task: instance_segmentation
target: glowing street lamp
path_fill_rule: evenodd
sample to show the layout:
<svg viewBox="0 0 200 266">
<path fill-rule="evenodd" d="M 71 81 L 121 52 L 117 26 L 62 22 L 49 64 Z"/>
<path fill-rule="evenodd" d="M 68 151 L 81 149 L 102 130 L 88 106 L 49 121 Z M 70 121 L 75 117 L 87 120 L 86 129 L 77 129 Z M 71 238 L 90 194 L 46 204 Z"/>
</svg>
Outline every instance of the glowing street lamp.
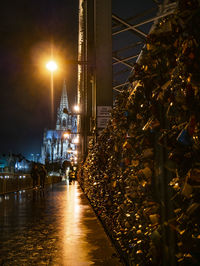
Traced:
<svg viewBox="0 0 200 266">
<path fill-rule="evenodd" d="M 74 110 L 77 114 L 80 110 L 80 107 L 77 105 L 74 106 Z"/>
<path fill-rule="evenodd" d="M 51 110 L 52 120 L 52 124 L 53 126 L 54 110 L 54 91 L 53 76 L 53 72 L 57 70 L 58 68 L 58 67 L 55 61 L 52 60 L 50 61 L 46 64 L 46 68 L 50 71 L 51 75 L 50 85 L 51 89 Z"/>
<path fill-rule="evenodd" d="M 63 134 L 64 139 L 65 138 L 69 138 L 70 134 L 70 133 L 67 132 Z"/>
<path fill-rule="evenodd" d="M 73 153 L 73 151 L 71 147 L 69 147 L 67 151 L 69 153 Z"/>
<path fill-rule="evenodd" d="M 53 72 L 58 69 L 58 67 L 55 61 L 52 60 L 50 61 L 46 64 L 46 68 L 51 72 Z"/>
</svg>

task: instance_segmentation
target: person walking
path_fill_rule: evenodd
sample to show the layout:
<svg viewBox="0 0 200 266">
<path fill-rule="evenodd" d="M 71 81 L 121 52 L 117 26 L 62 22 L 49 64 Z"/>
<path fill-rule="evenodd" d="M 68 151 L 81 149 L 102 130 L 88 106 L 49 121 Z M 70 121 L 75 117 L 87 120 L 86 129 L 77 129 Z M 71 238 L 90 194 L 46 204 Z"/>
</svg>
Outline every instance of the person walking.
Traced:
<svg viewBox="0 0 200 266">
<path fill-rule="evenodd" d="M 38 184 L 39 175 L 38 168 L 37 164 L 33 163 L 31 171 L 31 176 L 33 180 L 33 188 L 37 188 Z"/>
<path fill-rule="evenodd" d="M 44 165 L 41 165 L 39 173 L 40 177 L 40 184 L 43 189 L 45 185 L 45 181 L 46 179 L 47 173 L 46 169 Z"/>
</svg>

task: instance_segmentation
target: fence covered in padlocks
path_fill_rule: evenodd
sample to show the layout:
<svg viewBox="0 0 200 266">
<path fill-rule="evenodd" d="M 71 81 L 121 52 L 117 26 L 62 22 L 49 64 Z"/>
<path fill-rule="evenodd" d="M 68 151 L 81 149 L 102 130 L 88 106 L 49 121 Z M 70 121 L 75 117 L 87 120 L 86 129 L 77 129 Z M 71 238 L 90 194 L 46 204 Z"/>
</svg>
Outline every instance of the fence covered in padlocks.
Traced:
<svg viewBox="0 0 200 266">
<path fill-rule="evenodd" d="M 89 152 L 88 156 L 82 168 L 79 172 L 79 181 L 84 191 L 128 265 L 200 265 L 200 198 L 199 194 L 200 190 L 200 45 L 200 12 L 198 1 L 190 0 L 180 0 L 174 14 L 159 20 L 155 28 L 148 36 L 141 60 L 135 64 L 134 72 L 130 79 L 130 89 L 120 93 L 113 109 L 110 122 L 107 127 L 98 138 L 97 142 Z"/>
</svg>

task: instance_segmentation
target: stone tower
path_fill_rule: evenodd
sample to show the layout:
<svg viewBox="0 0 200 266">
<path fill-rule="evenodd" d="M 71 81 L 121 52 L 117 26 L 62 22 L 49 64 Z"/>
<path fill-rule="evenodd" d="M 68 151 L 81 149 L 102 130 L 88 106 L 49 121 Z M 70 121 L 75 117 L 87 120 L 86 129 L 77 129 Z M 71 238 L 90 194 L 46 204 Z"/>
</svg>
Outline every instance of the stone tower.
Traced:
<svg viewBox="0 0 200 266">
<path fill-rule="evenodd" d="M 56 130 L 65 130 L 72 129 L 71 127 L 72 122 L 70 112 L 68 101 L 67 91 L 66 86 L 66 81 L 64 80 L 63 88 L 60 103 L 60 105 L 57 111 L 57 115 Z"/>
<path fill-rule="evenodd" d="M 59 162 L 61 163 L 65 161 L 70 161 L 70 157 L 74 157 L 73 153 L 77 146 L 73 143 L 73 139 L 76 137 L 77 131 L 77 116 L 70 111 L 68 100 L 66 85 L 66 81 L 64 81 L 61 98 L 59 106 L 57 110 L 57 116 L 56 129 L 51 129 L 45 130 L 44 134 L 43 143 L 41 151 L 41 162 L 45 164 L 45 161 L 54 162 Z M 70 138 L 65 138 L 64 135 L 69 129 L 71 132 Z M 68 154 L 69 147 L 73 151 Z"/>
</svg>

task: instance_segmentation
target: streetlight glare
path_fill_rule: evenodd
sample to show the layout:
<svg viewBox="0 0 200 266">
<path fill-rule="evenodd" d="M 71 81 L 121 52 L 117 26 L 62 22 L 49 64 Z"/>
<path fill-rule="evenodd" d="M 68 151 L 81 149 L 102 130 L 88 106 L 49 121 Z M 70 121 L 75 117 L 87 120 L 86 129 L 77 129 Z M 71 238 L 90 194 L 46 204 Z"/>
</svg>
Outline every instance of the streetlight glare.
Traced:
<svg viewBox="0 0 200 266">
<path fill-rule="evenodd" d="M 81 111 L 80 110 L 80 107 L 77 105 L 74 106 L 74 111 L 77 112 Z"/>
<path fill-rule="evenodd" d="M 67 152 L 70 153 L 74 152 L 73 151 L 72 148 L 68 148 Z"/>
<path fill-rule="evenodd" d="M 52 61 L 50 61 L 46 64 L 46 68 L 50 71 L 53 72 L 53 71 L 57 70 L 58 66 L 57 66 L 56 62 L 51 60 Z"/>
<path fill-rule="evenodd" d="M 64 138 L 69 138 L 70 134 L 68 133 L 64 133 L 63 137 L 64 135 Z"/>
</svg>

